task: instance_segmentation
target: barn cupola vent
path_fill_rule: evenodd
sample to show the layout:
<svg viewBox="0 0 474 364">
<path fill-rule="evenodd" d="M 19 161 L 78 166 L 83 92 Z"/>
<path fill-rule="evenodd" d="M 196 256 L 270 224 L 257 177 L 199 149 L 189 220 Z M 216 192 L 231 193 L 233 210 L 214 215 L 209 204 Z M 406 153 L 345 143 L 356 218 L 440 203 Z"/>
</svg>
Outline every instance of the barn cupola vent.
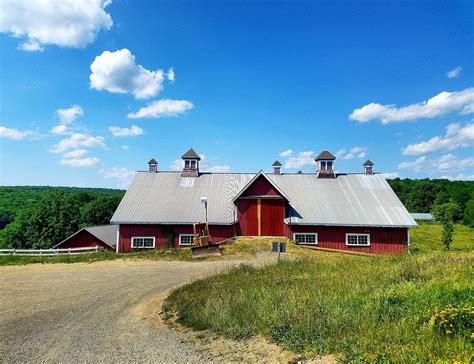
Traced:
<svg viewBox="0 0 474 364">
<path fill-rule="evenodd" d="M 373 167 L 374 165 L 372 161 L 368 160 L 363 164 L 364 170 L 365 175 L 372 175 L 373 173 Z"/>
<path fill-rule="evenodd" d="M 336 157 L 326 150 L 323 150 L 315 159 L 317 165 L 317 169 L 316 173 L 318 178 L 335 178 L 334 167 L 334 161 Z"/>
<path fill-rule="evenodd" d="M 148 163 L 149 168 L 148 169 L 149 172 L 152 173 L 156 173 L 157 171 L 157 162 L 153 157 Z"/>
<path fill-rule="evenodd" d="M 184 177 L 198 177 L 199 175 L 199 162 L 202 158 L 191 148 L 182 156 L 183 162 L 184 160 L 183 170 L 181 176 Z"/>
<path fill-rule="evenodd" d="M 282 165 L 277 159 L 272 165 L 273 169 L 273 173 L 276 175 L 280 175 L 281 173 L 281 169 Z"/>
</svg>

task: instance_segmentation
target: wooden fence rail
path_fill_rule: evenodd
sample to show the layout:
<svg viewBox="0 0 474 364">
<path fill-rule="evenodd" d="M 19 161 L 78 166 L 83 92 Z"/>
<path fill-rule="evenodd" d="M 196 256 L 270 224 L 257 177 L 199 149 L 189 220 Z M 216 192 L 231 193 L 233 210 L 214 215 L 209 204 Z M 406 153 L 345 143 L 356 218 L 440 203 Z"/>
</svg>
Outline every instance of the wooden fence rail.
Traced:
<svg viewBox="0 0 474 364">
<path fill-rule="evenodd" d="M 73 248 L 63 249 L 0 249 L 0 255 L 6 255 L 29 256 L 46 256 L 69 255 L 76 255 L 83 254 L 101 252 L 105 249 L 97 245 L 96 247 Z"/>
</svg>

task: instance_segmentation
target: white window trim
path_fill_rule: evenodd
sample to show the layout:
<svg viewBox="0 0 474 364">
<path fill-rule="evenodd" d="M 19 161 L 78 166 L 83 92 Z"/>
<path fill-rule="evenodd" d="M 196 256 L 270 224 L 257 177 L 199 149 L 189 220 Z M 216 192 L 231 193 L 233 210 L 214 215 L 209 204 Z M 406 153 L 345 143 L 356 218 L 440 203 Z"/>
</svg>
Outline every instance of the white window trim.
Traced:
<svg viewBox="0 0 474 364">
<path fill-rule="evenodd" d="M 180 241 L 182 241 L 182 237 L 185 236 L 191 236 L 194 240 L 194 234 L 179 234 L 179 246 L 192 246 L 193 244 L 194 243 L 188 244 L 184 244 Z"/>
<path fill-rule="evenodd" d="M 153 236 L 132 236 L 131 241 L 131 248 L 134 249 L 154 249 L 155 247 L 155 237 Z M 153 246 L 149 247 L 134 247 L 134 244 L 133 246 L 134 239 L 152 239 L 153 241 Z"/>
<path fill-rule="evenodd" d="M 294 233 L 293 236 L 293 240 L 296 244 L 309 245 L 318 245 L 318 234 L 316 233 Z M 299 235 L 311 235 L 315 236 L 315 243 L 297 243 L 296 240 L 296 236 Z"/>
<path fill-rule="evenodd" d="M 362 247 L 366 247 L 371 245 L 370 237 L 370 233 L 347 233 L 346 232 L 345 237 L 346 246 L 353 246 Z M 367 238 L 367 244 L 350 244 L 348 241 L 348 237 L 351 236 L 366 236 Z"/>
</svg>

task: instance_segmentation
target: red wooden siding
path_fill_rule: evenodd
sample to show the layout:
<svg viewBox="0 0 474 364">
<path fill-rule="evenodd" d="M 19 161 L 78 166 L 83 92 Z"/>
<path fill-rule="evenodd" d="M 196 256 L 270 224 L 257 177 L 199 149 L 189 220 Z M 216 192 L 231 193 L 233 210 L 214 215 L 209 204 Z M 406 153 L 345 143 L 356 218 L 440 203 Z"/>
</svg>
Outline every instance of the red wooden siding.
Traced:
<svg viewBox="0 0 474 364">
<path fill-rule="evenodd" d="M 240 197 L 257 196 L 262 196 L 266 195 L 275 196 L 281 195 L 269 182 L 263 175 L 260 175 L 242 194 Z"/>
<path fill-rule="evenodd" d="M 261 236 L 284 236 L 284 227 L 285 207 L 286 201 L 283 199 L 261 199 Z"/>
<path fill-rule="evenodd" d="M 396 253 L 405 252 L 407 248 L 408 236 L 408 229 L 404 228 L 375 228 L 353 227 L 348 227 L 308 226 L 298 226 L 294 225 L 286 229 L 289 237 L 293 238 L 293 233 L 298 232 L 303 232 L 318 233 L 318 247 L 354 251 L 369 253 Z M 366 233 L 370 234 L 370 239 L 371 245 L 367 247 L 347 246 L 345 233 Z"/>
<path fill-rule="evenodd" d="M 237 216 L 239 223 L 239 234 L 246 236 L 258 236 L 257 207 L 257 199 L 238 199 L 236 203 L 237 203 Z"/>
<path fill-rule="evenodd" d="M 147 249 L 131 249 L 131 243 L 132 237 L 155 237 L 155 249 L 163 249 L 167 247 L 167 242 L 164 233 L 166 231 L 172 231 L 174 236 L 173 241 L 173 247 L 179 247 L 179 234 L 193 234 L 193 225 L 168 225 L 164 226 L 160 225 L 149 225 L 120 225 L 119 234 L 119 252 L 129 252 L 137 250 L 149 250 Z M 212 242 L 219 242 L 234 236 L 234 227 L 230 226 L 210 225 L 209 228 Z"/>
<path fill-rule="evenodd" d="M 99 239 L 87 231 L 83 230 L 78 233 L 72 236 L 62 243 L 61 245 L 57 246 L 57 248 L 64 249 L 71 248 L 94 247 L 98 246 L 103 248 L 107 250 L 114 251 L 111 247 L 103 242 Z"/>
</svg>

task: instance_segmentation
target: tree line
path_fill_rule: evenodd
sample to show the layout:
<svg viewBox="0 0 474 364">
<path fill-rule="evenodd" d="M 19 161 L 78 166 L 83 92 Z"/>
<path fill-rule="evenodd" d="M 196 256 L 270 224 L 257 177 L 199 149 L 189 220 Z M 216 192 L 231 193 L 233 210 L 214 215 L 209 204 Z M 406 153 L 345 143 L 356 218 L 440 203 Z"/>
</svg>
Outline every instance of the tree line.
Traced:
<svg viewBox="0 0 474 364">
<path fill-rule="evenodd" d="M 89 192 L 77 191 L 73 192 L 60 190 L 55 192 L 47 191 L 35 196 L 26 206 L 15 211 L 13 221 L 6 225 L 4 229 L 0 230 L 0 248 L 49 249 L 81 228 L 88 226 L 108 224 L 123 195 L 123 191 L 110 193 L 100 193 L 96 195 Z"/>
</svg>

